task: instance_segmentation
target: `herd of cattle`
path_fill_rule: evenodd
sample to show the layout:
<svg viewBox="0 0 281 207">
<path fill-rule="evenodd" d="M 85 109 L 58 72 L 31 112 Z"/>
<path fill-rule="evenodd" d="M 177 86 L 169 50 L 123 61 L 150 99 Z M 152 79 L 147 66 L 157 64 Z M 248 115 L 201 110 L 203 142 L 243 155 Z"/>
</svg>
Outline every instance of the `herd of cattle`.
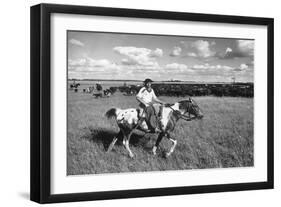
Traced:
<svg viewBox="0 0 281 207">
<path fill-rule="evenodd" d="M 115 88 L 112 88 L 103 90 L 102 85 L 97 83 L 96 86 L 91 86 L 84 88 L 80 89 L 80 91 L 83 91 L 83 93 L 87 93 L 91 94 L 97 98 L 108 97 L 109 97 L 116 92 Z M 79 83 L 72 83 L 74 84 L 70 84 L 70 90 L 72 90 L 77 93 L 78 92 L 81 84 Z"/>
<path fill-rule="evenodd" d="M 155 84 L 154 89 L 155 93 L 159 95 L 170 96 L 216 96 L 223 97 L 221 96 L 242 97 L 253 97 L 254 95 L 254 84 L 252 83 L 231 83 L 227 84 Z"/>
<path fill-rule="evenodd" d="M 157 96 L 178 96 L 176 97 L 185 96 L 216 96 L 223 97 L 221 96 L 242 97 L 254 97 L 254 83 L 240 83 L 218 84 L 172 84 L 158 83 L 154 83 L 152 86 Z M 136 95 L 142 86 L 138 85 L 126 85 L 115 87 L 111 87 L 103 91 L 101 86 L 96 85 L 96 87 L 92 86 L 86 88 L 80 89 L 81 92 L 93 94 L 96 98 L 103 97 L 109 97 L 118 91 L 128 96 Z M 70 89 L 74 90 L 75 92 L 79 91 L 80 83 L 79 85 L 75 87 L 70 86 Z"/>
</svg>

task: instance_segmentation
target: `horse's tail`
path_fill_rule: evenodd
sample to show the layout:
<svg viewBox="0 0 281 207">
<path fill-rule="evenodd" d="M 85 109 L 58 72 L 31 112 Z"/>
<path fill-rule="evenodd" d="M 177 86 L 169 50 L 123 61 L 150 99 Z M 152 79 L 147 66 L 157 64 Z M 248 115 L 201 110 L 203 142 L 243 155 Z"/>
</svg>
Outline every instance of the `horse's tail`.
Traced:
<svg viewBox="0 0 281 207">
<path fill-rule="evenodd" d="M 118 109 L 116 108 L 112 108 L 108 110 L 105 114 L 105 115 L 108 119 L 112 118 L 116 118 L 117 117 L 117 113 Z"/>
</svg>

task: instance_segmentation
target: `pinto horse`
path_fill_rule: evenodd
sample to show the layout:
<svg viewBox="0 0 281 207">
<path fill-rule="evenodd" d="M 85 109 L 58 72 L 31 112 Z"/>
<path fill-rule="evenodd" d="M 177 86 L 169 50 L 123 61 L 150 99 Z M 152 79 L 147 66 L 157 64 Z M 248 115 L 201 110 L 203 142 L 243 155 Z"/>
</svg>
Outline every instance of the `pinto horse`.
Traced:
<svg viewBox="0 0 281 207">
<path fill-rule="evenodd" d="M 177 143 L 177 139 L 172 138 L 170 134 L 174 129 L 178 120 L 182 119 L 188 121 L 199 119 L 203 118 L 203 114 L 195 101 L 190 98 L 189 99 L 180 101 L 173 104 L 164 104 L 162 111 L 162 115 L 159 120 L 161 127 L 161 131 L 158 135 L 157 141 L 156 142 L 152 149 L 152 153 L 156 156 L 156 151 L 163 137 L 167 137 L 173 144 L 168 153 L 166 153 L 166 157 L 170 156 L 174 150 Z M 130 138 L 134 130 L 137 129 L 147 132 L 148 127 L 145 121 L 145 114 L 139 109 L 132 108 L 126 109 L 112 108 L 107 111 L 105 115 L 108 119 L 115 118 L 120 130 L 117 136 L 114 137 L 109 147 L 108 148 L 107 152 L 111 151 L 119 136 L 123 136 L 123 143 L 128 152 L 130 157 L 134 157 L 134 155 L 130 149 L 129 144 Z"/>
</svg>

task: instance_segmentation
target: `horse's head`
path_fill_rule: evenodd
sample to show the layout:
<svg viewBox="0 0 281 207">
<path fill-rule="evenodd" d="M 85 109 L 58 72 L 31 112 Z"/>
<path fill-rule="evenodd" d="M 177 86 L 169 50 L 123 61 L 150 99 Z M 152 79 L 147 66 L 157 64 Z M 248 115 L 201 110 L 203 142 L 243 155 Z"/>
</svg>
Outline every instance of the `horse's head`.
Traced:
<svg viewBox="0 0 281 207">
<path fill-rule="evenodd" d="M 204 115 L 203 114 L 201 110 L 198 105 L 193 99 L 189 98 L 190 99 L 184 100 L 179 102 L 179 109 L 185 113 L 183 114 L 188 113 L 198 119 L 202 119 Z"/>
</svg>

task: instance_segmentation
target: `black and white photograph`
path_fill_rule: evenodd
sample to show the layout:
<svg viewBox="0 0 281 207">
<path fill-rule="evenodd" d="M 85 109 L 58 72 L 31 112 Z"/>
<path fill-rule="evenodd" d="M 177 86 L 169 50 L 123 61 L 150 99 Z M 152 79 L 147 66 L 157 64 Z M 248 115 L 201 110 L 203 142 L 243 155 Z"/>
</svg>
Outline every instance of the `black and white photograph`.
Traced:
<svg viewBox="0 0 281 207">
<path fill-rule="evenodd" d="M 281 179 L 277 179 L 281 172 L 280 151 L 281 121 L 281 58 L 281 13 L 278 1 L 251 1 L 239 0 L 233 1 L 213 0 L 184 1 L 119 0 L 96 1 L 33 0 L 29 1 L 12 0 L 2 2 L 1 65 L 1 197 L 0 206 L 18 206 L 31 207 L 43 204 L 62 207 L 88 207 L 92 206 L 113 207 L 144 207 L 148 206 L 163 207 L 186 206 L 206 207 L 268 206 L 275 203 L 281 203 Z"/>
<path fill-rule="evenodd" d="M 223 37 L 163 35 L 159 34 L 140 34 L 88 31 L 68 30 L 66 34 L 67 80 L 67 176 L 80 175 L 116 173 L 140 173 L 158 171 L 201 170 L 231 168 L 249 168 L 254 167 L 254 104 L 255 40 Z"/>
</svg>

